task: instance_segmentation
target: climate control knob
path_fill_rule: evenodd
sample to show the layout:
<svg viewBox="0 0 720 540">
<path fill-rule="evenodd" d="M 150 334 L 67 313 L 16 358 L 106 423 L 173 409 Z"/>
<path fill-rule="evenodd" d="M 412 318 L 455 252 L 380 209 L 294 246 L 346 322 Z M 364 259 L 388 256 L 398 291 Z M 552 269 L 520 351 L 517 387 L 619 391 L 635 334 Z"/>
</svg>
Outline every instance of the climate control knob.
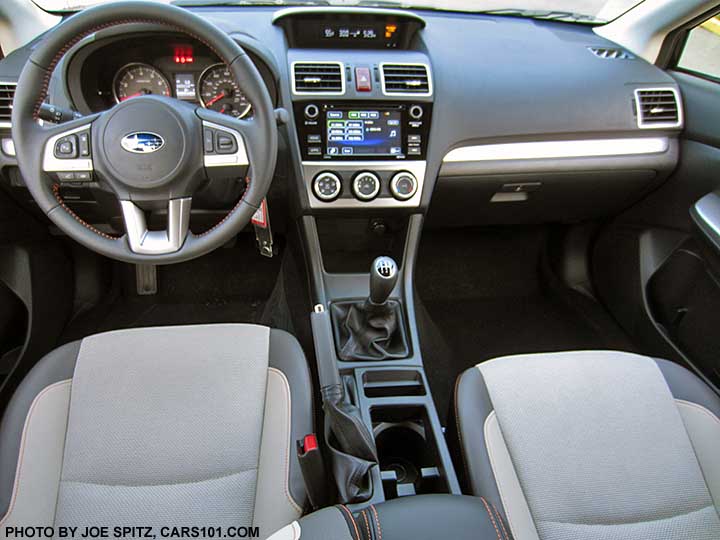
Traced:
<svg viewBox="0 0 720 540">
<path fill-rule="evenodd" d="M 380 191 L 381 183 L 377 175 L 368 171 L 358 173 L 354 178 L 352 185 L 353 193 L 357 199 L 364 201 L 369 201 L 375 198 Z"/>
<path fill-rule="evenodd" d="M 341 191 L 342 183 L 339 177 L 335 173 L 329 172 L 321 172 L 313 179 L 312 188 L 313 192 L 317 198 L 325 202 L 329 202 L 337 198 Z"/>
<path fill-rule="evenodd" d="M 413 197 L 417 191 L 418 187 L 418 182 L 414 175 L 405 171 L 395 173 L 390 182 L 390 190 L 392 195 L 397 199 L 403 201 L 407 200 Z"/>
</svg>

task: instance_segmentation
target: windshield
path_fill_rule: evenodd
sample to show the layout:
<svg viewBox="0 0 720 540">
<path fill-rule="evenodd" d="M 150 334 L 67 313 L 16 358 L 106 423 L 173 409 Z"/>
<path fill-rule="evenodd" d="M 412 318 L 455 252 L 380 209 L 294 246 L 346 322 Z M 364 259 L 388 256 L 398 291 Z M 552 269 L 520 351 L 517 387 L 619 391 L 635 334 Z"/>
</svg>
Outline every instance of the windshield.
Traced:
<svg viewBox="0 0 720 540">
<path fill-rule="evenodd" d="M 245 5 L 249 4 L 287 6 L 305 5 L 364 6 L 431 9 L 435 10 L 473 12 L 499 12 L 506 15 L 523 16 L 566 21 L 601 23 L 611 21 L 638 4 L 644 0 L 304 0 L 154 0 L 161 2 L 183 5 Z M 32 0 L 45 11 L 54 12 L 75 11 L 84 7 L 111 1 L 112 0 Z"/>
</svg>

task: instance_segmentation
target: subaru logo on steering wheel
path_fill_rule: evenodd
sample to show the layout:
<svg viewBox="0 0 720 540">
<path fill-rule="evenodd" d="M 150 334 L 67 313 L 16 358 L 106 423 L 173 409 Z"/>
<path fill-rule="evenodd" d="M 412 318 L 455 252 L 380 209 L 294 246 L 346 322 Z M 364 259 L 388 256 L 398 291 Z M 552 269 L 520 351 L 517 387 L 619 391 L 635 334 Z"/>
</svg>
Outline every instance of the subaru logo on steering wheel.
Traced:
<svg viewBox="0 0 720 540">
<path fill-rule="evenodd" d="M 151 153 L 160 149 L 164 144 L 164 140 L 161 136 L 151 132 L 134 132 L 124 136 L 121 140 L 121 146 L 127 151 L 135 153 Z"/>
</svg>

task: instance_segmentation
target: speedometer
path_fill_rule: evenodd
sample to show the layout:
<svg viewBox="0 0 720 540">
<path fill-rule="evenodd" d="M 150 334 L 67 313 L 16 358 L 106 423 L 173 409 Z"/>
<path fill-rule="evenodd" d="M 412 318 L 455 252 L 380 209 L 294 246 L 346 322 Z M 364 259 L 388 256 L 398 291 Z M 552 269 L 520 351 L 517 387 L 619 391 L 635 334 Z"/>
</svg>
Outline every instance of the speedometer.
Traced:
<svg viewBox="0 0 720 540">
<path fill-rule="evenodd" d="M 199 97 L 203 107 L 239 118 L 243 118 L 249 114 L 251 109 L 250 103 L 242 92 L 229 69 L 225 64 L 219 63 L 209 67 L 201 74 L 199 82 Z"/>
<path fill-rule="evenodd" d="M 115 76 L 113 83 L 113 90 L 115 99 L 118 103 L 133 97 L 151 94 L 170 96 L 171 92 L 170 85 L 168 81 L 162 73 L 151 65 L 140 63 L 131 63 L 121 68 Z"/>
</svg>

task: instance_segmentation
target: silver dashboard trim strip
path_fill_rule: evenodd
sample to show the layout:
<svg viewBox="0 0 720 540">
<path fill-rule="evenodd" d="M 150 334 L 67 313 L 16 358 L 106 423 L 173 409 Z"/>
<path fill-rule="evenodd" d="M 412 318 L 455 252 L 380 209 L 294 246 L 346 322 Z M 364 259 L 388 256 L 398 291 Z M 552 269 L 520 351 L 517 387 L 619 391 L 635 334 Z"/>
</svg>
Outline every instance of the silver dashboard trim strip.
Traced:
<svg viewBox="0 0 720 540">
<path fill-rule="evenodd" d="M 443 163 L 535 159 L 548 159 L 637 155 L 663 153 L 669 149 L 669 139 L 665 137 L 644 137 L 640 138 L 627 138 L 521 142 L 465 146 L 450 151 L 443 158 Z"/>
</svg>

